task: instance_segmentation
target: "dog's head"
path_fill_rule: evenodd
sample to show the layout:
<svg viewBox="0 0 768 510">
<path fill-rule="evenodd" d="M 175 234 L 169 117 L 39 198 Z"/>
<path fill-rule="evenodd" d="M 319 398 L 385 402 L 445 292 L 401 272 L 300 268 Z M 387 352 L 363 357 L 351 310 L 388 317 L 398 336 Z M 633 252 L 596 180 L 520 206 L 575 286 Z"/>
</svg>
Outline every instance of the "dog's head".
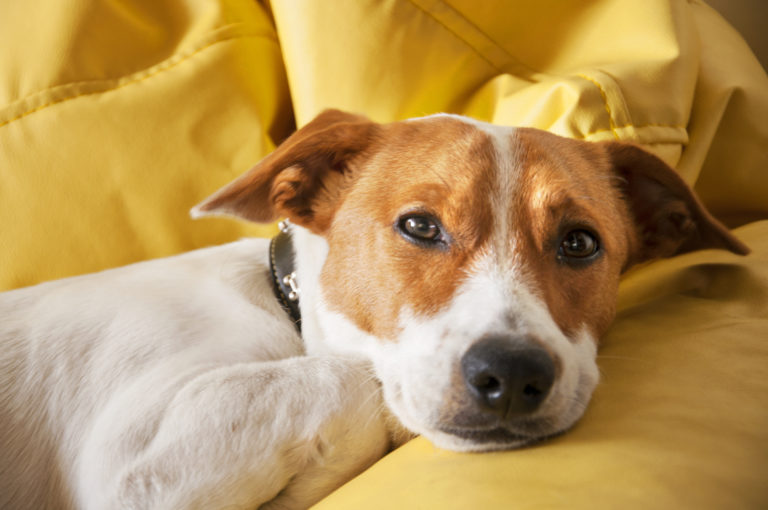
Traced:
<svg viewBox="0 0 768 510">
<path fill-rule="evenodd" d="M 613 319 L 620 274 L 640 261 L 706 248 L 722 248 L 743 254 L 749 250 L 710 215 L 674 171 L 656 157 L 632 145 L 615 142 L 591 143 L 563 138 L 539 130 L 493 126 L 457 116 L 441 115 L 384 125 L 337 111 L 327 111 L 296 133 L 248 173 L 199 205 L 196 212 L 231 214 L 257 222 L 271 222 L 282 215 L 325 241 L 318 266 L 311 336 L 319 336 L 326 347 L 339 352 L 357 352 L 372 359 L 390 407 L 406 426 L 449 449 L 488 450 L 521 445 L 566 430 L 581 416 L 597 382 L 596 344 Z"/>
</svg>

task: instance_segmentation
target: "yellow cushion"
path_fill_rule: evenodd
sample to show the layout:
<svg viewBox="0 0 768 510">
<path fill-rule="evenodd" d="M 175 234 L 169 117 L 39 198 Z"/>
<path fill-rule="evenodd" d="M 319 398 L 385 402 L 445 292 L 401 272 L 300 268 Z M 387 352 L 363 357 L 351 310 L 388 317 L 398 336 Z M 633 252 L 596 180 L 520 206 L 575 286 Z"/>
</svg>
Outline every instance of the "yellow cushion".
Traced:
<svg viewBox="0 0 768 510">
<path fill-rule="evenodd" d="M 641 143 L 674 165 L 717 215 L 736 226 L 754 222 L 736 231 L 756 252 L 745 260 L 720 252 L 704 252 L 648 265 L 627 276 L 621 290 L 620 315 L 600 354 L 602 383 L 584 420 L 567 435 L 526 450 L 486 455 L 463 455 L 437 450 L 422 438 L 405 445 L 317 506 L 326 509 L 393 508 L 768 508 L 763 472 L 768 472 L 767 369 L 768 245 L 768 183 L 768 78 L 736 33 L 700 0 L 627 2 L 619 0 L 540 0 L 533 2 L 454 0 L 326 1 L 284 2 L 167 0 L 108 2 L 97 0 L 28 0 L 0 2 L 0 290 L 100 269 L 271 231 L 223 220 L 189 221 L 187 209 L 254 163 L 292 130 L 294 112 L 299 125 L 327 106 L 357 111 L 382 122 L 443 111 L 465 113 L 501 124 L 537 126 L 564 135 L 592 140 L 617 138 Z"/>
<path fill-rule="evenodd" d="M 269 17 L 253 2 L 182 2 L 175 0 L 130 3 L 81 0 L 74 2 L 27 0 L 0 3 L 0 142 L 0 254 L 0 290 L 119 265 L 231 240 L 247 233 L 270 233 L 271 229 L 256 229 L 232 222 L 190 220 L 187 212 L 192 205 L 254 164 L 291 130 L 292 119 L 279 48 Z"/>
</svg>

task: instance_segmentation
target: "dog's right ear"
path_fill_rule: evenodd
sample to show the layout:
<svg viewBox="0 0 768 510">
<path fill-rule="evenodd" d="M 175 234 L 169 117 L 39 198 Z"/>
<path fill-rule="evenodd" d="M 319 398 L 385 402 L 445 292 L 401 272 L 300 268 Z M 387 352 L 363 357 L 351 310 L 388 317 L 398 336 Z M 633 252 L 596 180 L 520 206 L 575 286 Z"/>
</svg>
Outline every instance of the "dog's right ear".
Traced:
<svg viewBox="0 0 768 510">
<path fill-rule="evenodd" d="M 212 215 L 229 215 L 256 222 L 267 223 L 283 217 L 320 235 L 329 227 L 345 185 L 357 159 L 363 156 L 372 147 L 380 126 L 364 117 L 335 110 L 326 110 L 283 142 L 278 148 L 246 173 L 193 208 L 191 213 L 194 218 Z"/>
</svg>

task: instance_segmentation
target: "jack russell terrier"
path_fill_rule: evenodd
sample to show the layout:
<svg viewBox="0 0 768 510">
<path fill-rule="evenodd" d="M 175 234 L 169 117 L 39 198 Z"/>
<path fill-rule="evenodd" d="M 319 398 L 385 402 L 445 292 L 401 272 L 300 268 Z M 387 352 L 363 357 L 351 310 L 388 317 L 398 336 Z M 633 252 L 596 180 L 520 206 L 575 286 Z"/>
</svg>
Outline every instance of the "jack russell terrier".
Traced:
<svg viewBox="0 0 768 510">
<path fill-rule="evenodd" d="M 355 475 L 413 433 L 422 434 L 441 447 L 461 451 L 486 451 L 518 447 L 565 431 L 581 417 L 598 380 L 596 343 L 612 321 L 620 274 L 638 262 L 705 248 L 723 248 L 743 255 L 749 251 L 704 209 L 687 185 L 660 159 L 628 143 L 576 141 L 533 129 L 501 127 L 447 114 L 383 125 L 340 111 L 326 111 L 294 134 L 253 169 L 193 209 L 193 216 L 230 215 L 260 223 L 287 217 L 291 224 L 274 241 L 252 239 L 0 294 L 0 507 L 7 509 L 70 508 L 95 509 L 306 508 Z"/>
</svg>

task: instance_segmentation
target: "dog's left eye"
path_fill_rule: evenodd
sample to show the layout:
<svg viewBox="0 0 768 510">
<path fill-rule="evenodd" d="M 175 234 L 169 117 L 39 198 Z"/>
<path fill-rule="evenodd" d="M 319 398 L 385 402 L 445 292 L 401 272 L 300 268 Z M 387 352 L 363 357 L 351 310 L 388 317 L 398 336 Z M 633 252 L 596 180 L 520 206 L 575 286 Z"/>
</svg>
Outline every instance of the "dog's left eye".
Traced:
<svg viewBox="0 0 768 510">
<path fill-rule="evenodd" d="M 579 229 L 570 231 L 562 238 L 558 252 L 559 257 L 565 259 L 575 261 L 584 261 L 593 257 L 598 253 L 600 248 L 598 238 L 588 230 Z"/>
<path fill-rule="evenodd" d="M 400 218 L 397 223 L 397 229 L 405 239 L 415 244 L 431 246 L 443 242 L 443 234 L 439 222 L 428 214 L 409 214 Z"/>
</svg>

